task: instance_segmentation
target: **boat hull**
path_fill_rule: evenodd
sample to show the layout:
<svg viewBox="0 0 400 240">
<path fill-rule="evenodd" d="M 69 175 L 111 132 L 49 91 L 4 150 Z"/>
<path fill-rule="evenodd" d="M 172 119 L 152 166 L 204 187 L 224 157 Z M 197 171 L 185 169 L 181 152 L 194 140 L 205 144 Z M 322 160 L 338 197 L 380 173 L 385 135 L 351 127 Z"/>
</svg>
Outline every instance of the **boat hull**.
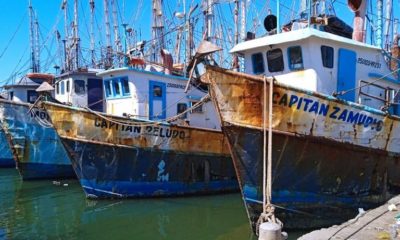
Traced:
<svg viewBox="0 0 400 240">
<path fill-rule="evenodd" d="M 272 202 L 276 207 L 276 214 L 284 223 L 285 228 L 317 228 L 339 223 L 356 215 L 359 208 L 371 208 L 384 203 L 394 194 L 400 193 L 400 150 L 399 146 L 400 122 L 399 118 L 390 116 L 380 111 L 314 92 L 294 88 L 275 81 L 272 91 L 272 176 Z M 211 94 L 222 121 L 222 128 L 230 147 L 251 226 L 255 232 L 257 221 L 262 210 L 263 190 L 263 167 L 264 161 L 263 152 L 268 150 L 268 142 L 264 145 L 264 138 L 268 133 L 268 119 L 269 105 L 263 105 L 269 101 L 269 84 L 273 80 L 217 68 L 209 67 L 204 81 L 210 85 Z"/>
<path fill-rule="evenodd" d="M 169 151 L 161 151 L 153 149 L 133 148 L 128 148 L 81 142 L 67 139 L 63 139 L 64 144 L 72 156 L 72 162 L 80 182 L 87 196 L 91 198 L 112 198 L 145 197 L 174 196 L 196 194 L 209 194 L 223 192 L 229 192 L 238 190 L 238 186 L 232 166 L 230 169 L 231 161 L 230 157 L 226 156 L 198 155 L 194 154 Z M 209 164 L 208 170 L 204 165 Z M 207 173 L 212 169 L 212 174 Z"/>
<path fill-rule="evenodd" d="M 13 157 L 12 152 L 3 129 L 0 126 L 0 168 L 10 168 L 15 167 L 15 162 Z"/>
<path fill-rule="evenodd" d="M 276 214 L 284 223 L 286 228 L 315 228 L 340 223 L 358 214 L 358 208 L 372 208 L 377 206 L 388 199 L 390 188 L 385 177 L 390 163 L 397 160 L 382 152 L 346 144 L 341 144 L 317 138 L 304 137 L 273 133 L 272 158 L 272 203 L 277 206 Z M 263 131 L 230 125 L 223 128 L 226 134 L 232 149 L 232 154 L 242 187 L 243 198 L 246 205 L 253 229 L 256 229 L 256 223 L 262 211 L 262 197 L 263 155 L 262 151 L 263 141 Z"/>
<path fill-rule="evenodd" d="M 13 150 L 14 157 L 16 160 L 16 165 L 23 180 L 48 179 L 55 179 L 74 178 L 76 177 L 67 154 L 55 130 L 50 125 L 46 125 L 48 122 L 48 115 L 43 111 L 34 109 L 29 113 L 31 105 L 0 100 L 0 115 L 3 128 L 7 136 L 9 142 Z"/>
<path fill-rule="evenodd" d="M 157 122 L 145 122 L 138 120 L 105 115 L 71 107 L 64 107 L 56 104 L 44 103 L 45 107 L 64 145 L 70 156 L 73 166 L 87 197 L 92 198 L 162 197 L 173 196 L 211 194 L 238 191 L 239 187 L 236 180 L 236 176 L 226 141 L 220 131 L 183 127 Z"/>
</svg>

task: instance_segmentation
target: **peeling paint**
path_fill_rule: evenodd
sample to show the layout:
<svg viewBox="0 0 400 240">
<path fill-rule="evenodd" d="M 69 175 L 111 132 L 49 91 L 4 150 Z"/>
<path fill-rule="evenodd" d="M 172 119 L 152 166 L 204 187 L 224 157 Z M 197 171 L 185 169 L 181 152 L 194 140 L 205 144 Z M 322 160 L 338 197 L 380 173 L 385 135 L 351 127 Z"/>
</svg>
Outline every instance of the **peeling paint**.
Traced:
<svg viewBox="0 0 400 240">
<path fill-rule="evenodd" d="M 205 194 L 238 190 L 238 186 L 227 143 L 221 131 L 178 126 L 165 123 L 144 121 L 125 118 L 102 114 L 103 118 L 86 110 L 46 102 L 43 104 L 49 115 L 51 120 L 70 156 L 79 179 L 88 197 L 137 197 L 168 196 L 192 194 Z M 120 123 L 129 121 L 130 125 Z"/>
<path fill-rule="evenodd" d="M 34 114 L 29 114 L 29 110 L 32 105 L 23 103 L 19 103 L 5 100 L 0 100 L 0 121 L 7 137 L 9 145 L 13 151 L 13 155 L 18 169 L 23 179 L 26 180 L 36 179 L 71 178 L 75 177 L 72 167 L 67 154 L 55 130 L 50 126 L 44 126 L 47 115 L 46 113 L 37 109 L 33 109 Z"/>
<path fill-rule="evenodd" d="M 400 119 L 377 110 L 334 98 L 334 97 L 290 87 L 275 82 L 273 92 L 273 114 L 272 125 L 273 129 L 272 152 L 273 162 L 272 203 L 277 205 L 276 213 L 284 223 L 286 228 L 314 228 L 335 224 L 354 216 L 359 207 L 369 208 L 374 207 L 388 200 L 392 194 L 400 194 L 400 174 L 398 170 L 400 162 Z M 212 67 L 207 67 L 205 82 L 209 83 L 212 97 L 222 121 L 222 129 L 228 140 L 251 224 L 254 229 L 262 209 L 263 143 L 263 109 L 268 112 L 268 106 L 263 107 L 264 97 L 269 98 L 268 91 L 264 94 L 264 78 Z"/>
</svg>

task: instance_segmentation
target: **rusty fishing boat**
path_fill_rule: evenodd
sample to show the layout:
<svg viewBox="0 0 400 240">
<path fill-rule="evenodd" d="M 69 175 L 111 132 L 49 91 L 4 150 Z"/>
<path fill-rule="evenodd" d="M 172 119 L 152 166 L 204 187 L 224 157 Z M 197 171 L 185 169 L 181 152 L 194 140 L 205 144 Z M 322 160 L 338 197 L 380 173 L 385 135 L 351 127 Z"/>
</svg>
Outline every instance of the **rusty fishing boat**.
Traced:
<svg viewBox="0 0 400 240">
<path fill-rule="evenodd" d="M 8 93 L 9 100 L 0 99 L 0 121 L 7 141 L 7 145 L 11 148 L 16 162 L 16 166 L 24 180 L 55 178 L 68 178 L 75 177 L 71 164 L 55 130 L 47 123 L 48 119 L 47 113 L 34 107 L 33 104 L 37 99 L 39 93 L 35 90 L 44 82 L 51 81 L 55 76 L 47 75 L 45 79 L 41 76 L 45 74 L 36 75 L 31 73 L 23 77 L 17 83 L 4 86 Z"/>
<path fill-rule="evenodd" d="M 276 25 L 276 17 L 268 16 L 265 23 L 269 35 L 239 43 L 230 52 L 244 58 L 244 73 L 211 66 L 207 67 L 205 77 L 200 78 L 210 86 L 210 93 L 221 119 L 222 129 L 228 141 L 251 226 L 255 232 L 265 210 L 265 189 L 267 184 L 272 184 L 271 202 L 276 214 L 284 223 L 285 228 L 312 228 L 335 224 L 355 216 L 358 208 L 372 208 L 388 200 L 392 194 L 398 194 L 400 189 L 400 107 L 399 48 L 397 35 L 393 47 L 387 51 L 382 51 L 381 43 L 373 45 L 364 42 L 363 22 L 365 17 L 366 1 L 348 1 L 356 14 L 354 32 L 348 31 L 351 27 L 341 26 L 343 22 L 326 14 L 315 12 L 315 5 L 308 6 L 308 18 L 295 20 L 282 28 Z M 271 153 L 271 181 L 265 181 L 267 153 Z M 266 138 L 270 132 L 272 138 Z M 315 4 L 320 1 L 311 1 Z"/>
<path fill-rule="evenodd" d="M 189 92 L 185 93 L 187 79 L 173 74 L 165 67 L 149 66 L 143 61 L 144 66 L 126 67 L 107 70 L 98 74 L 104 81 L 105 102 L 106 114 L 83 108 L 73 107 L 47 102 L 42 103 L 69 155 L 75 171 L 87 197 L 92 198 L 114 198 L 137 197 L 172 196 L 194 194 L 205 194 L 235 191 L 238 187 L 226 140 L 221 132 L 215 110 L 206 93 L 202 89 L 191 87 Z M 165 52 L 165 58 L 171 57 Z"/>
</svg>

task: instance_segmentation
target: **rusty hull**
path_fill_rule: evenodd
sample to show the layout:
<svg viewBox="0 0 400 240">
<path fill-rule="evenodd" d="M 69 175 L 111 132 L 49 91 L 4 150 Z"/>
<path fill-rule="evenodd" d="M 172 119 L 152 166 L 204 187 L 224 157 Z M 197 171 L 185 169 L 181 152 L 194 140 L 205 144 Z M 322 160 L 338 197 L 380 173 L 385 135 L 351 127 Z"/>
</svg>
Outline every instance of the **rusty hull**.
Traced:
<svg viewBox="0 0 400 240">
<path fill-rule="evenodd" d="M 277 206 L 277 213 L 286 228 L 311 228 L 327 226 L 341 222 L 356 215 L 358 207 L 369 208 L 374 207 L 385 202 L 392 194 L 400 194 L 400 133 L 399 118 L 387 115 L 383 112 L 318 93 L 306 91 L 275 83 L 273 91 L 273 102 L 272 179 L 272 203 Z M 263 107 L 264 97 L 268 98 L 269 80 L 262 77 L 253 76 L 208 66 L 205 81 L 209 84 L 212 97 L 221 119 L 223 132 L 228 139 L 244 200 L 252 227 L 256 230 L 256 222 L 262 210 L 263 142 L 264 130 Z M 264 127 L 268 129 L 267 118 Z M 268 112 L 268 105 L 264 108 Z M 266 83 L 266 92 L 263 91 Z"/>
<path fill-rule="evenodd" d="M 87 196 L 91 198 L 112 198 L 169 196 L 193 194 L 204 194 L 224 192 L 237 190 L 238 186 L 227 143 L 221 131 L 171 125 L 165 123 L 145 121 L 119 117 L 87 111 L 83 109 L 71 107 L 45 102 L 44 106 L 48 113 L 72 160 L 74 169 Z"/>
<path fill-rule="evenodd" d="M 50 126 L 43 125 L 48 119 L 47 114 L 39 109 L 34 108 L 31 113 L 29 111 L 32 106 L 31 104 L 19 103 L 0 99 L 0 120 L 5 133 L 6 138 L 12 150 L 13 156 L 16 162 L 17 169 L 24 180 L 49 179 L 75 178 L 75 175 L 66 152 L 55 130 Z"/>
</svg>

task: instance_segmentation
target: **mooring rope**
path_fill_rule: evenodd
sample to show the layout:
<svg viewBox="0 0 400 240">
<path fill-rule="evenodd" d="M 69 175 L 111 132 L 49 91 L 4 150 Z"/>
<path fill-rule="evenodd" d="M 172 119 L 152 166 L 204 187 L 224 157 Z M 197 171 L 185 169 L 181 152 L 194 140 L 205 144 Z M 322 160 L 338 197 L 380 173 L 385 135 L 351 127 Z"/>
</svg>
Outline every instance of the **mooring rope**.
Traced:
<svg viewBox="0 0 400 240">
<path fill-rule="evenodd" d="M 275 209 L 274 205 L 271 203 L 272 195 L 272 129 L 273 107 L 273 83 L 274 79 L 270 78 L 268 82 L 269 86 L 268 101 L 267 100 L 267 79 L 264 75 L 263 84 L 264 99 L 263 106 L 263 212 L 261 213 L 256 225 L 258 234 L 259 226 L 264 222 L 270 222 L 278 224 L 282 227 L 282 222 L 276 218 L 274 213 Z M 268 107 L 268 143 L 267 140 L 267 122 L 267 105 Z"/>
<path fill-rule="evenodd" d="M 162 122 L 142 123 L 137 123 L 130 121 L 125 121 L 115 120 L 109 117 L 107 117 L 103 115 L 98 112 L 94 111 L 87 107 L 84 108 L 84 109 L 107 121 L 117 124 L 127 126 L 139 126 L 143 127 L 150 126 L 157 126 L 161 124 Z M 186 113 L 195 109 L 206 102 L 210 100 L 210 98 L 209 94 L 207 94 L 198 102 L 189 108 L 182 112 L 174 116 L 168 118 L 162 121 L 169 123 L 177 120 L 182 116 L 186 114 Z"/>
</svg>

